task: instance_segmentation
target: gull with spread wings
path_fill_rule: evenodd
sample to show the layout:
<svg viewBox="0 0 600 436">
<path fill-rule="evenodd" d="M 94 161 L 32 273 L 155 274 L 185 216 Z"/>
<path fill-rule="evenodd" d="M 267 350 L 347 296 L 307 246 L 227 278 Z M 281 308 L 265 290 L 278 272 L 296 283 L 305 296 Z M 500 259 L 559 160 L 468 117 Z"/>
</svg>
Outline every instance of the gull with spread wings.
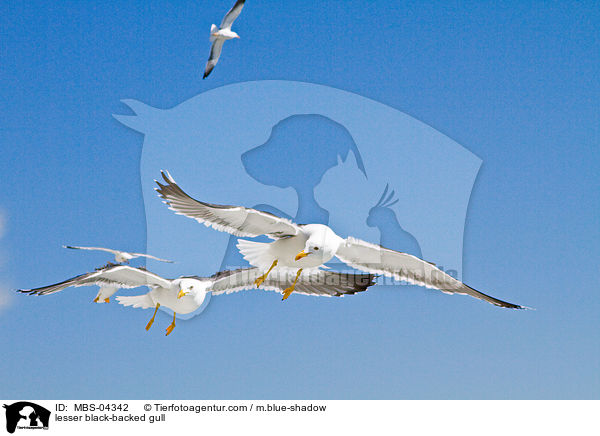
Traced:
<svg viewBox="0 0 600 436">
<path fill-rule="evenodd" d="M 246 0 L 238 0 L 229 12 L 224 17 L 220 26 L 218 27 L 214 24 L 211 25 L 210 37 L 210 41 L 212 44 L 210 53 L 203 77 L 204 80 L 212 71 L 218 62 L 224 42 L 229 39 L 240 38 L 238 34 L 230 29 L 231 27 L 240 14 Z"/>
<path fill-rule="evenodd" d="M 68 246 L 64 245 L 63 248 L 83 250 L 102 251 L 110 253 L 114 255 L 116 263 L 128 263 L 131 259 L 139 257 L 144 257 L 167 263 L 173 263 L 173 261 L 159 258 L 148 254 L 129 252 L 112 249 L 109 248 L 99 247 Z"/>
<path fill-rule="evenodd" d="M 146 294 L 131 296 L 116 296 L 117 301 L 122 305 L 145 309 L 154 308 L 154 314 L 146 326 L 146 331 L 152 326 L 158 309 L 162 306 L 167 307 L 174 312 L 173 319 L 166 332 L 167 336 L 174 330 L 176 314 L 186 314 L 197 310 L 203 303 L 209 291 L 214 295 L 228 294 L 253 288 L 256 280 L 262 273 L 256 268 L 250 268 L 219 272 L 209 277 L 185 276 L 174 279 L 166 279 L 143 268 L 137 268 L 126 265 L 108 265 L 94 271 L 79 275 L 56 284 L 33 289 L 19 290 L 18 292 L 34 295 L 47 295 L 56 293 L 70 287 L 99 286 L 100 290 L 93 302 L 109 303 L 109 297 L 122 288 L 149 287 L 150 291 Z M 364 291 L 374 284 L 374 276 L 370 274 L 339 273 L 321 270 L 305 276 L 297 284 L 297 293 L 316 296 L 338 297 Z M 293 278 L 288 274 L 273 274 L 260 285 L 263 290 L 282 292 L 291 285 Z"/>
<path fill-rule="evenodd" d="M 320 224 L 297 224 L 287 219 L 265 212 L 241 206 L 210 204 L 193 199 L 180 188 L 168 172 L 161 171 L 164 182 L 156 182 L 159 188 L 154 188 L 167 205 L 178 214 L 185 215 L 209 227 L 241 237 L 254 237 L 266 235 L 275 241 L 264 243 L 240 239 L 237 246 L 244 258 L 252 265 L 266 272 L 256 279 L 255 285 L 260 286 L 274 268 L 296 271 L 296 280 L 283 292 L 283 299 L 287 299 L 294 290 L 298 279 L 304 270 L 310 270 L 321 267 L 335 256 L 343 262 L 354 268 L 374 274 L 380 274 L 413 284 L 435 289 L 451 294 L 465 294 L 488 302 L 497 306 L 514 309 L 525 309 L 525 307 L 500 300 L 480 292 L 468 286 L 439 269 L 433 264 L 409 254 L 396 251 L 352 237 L 342 238 L 336 234 L 328 226 Z"/>
<path fill-rule="evenodd" d="M 168 336 L 174 328 L 176 313 L 189 313 L 200 307 L 205 297 L 205 289 L 212 283 L 208 280 L 196 277 L 182 277 L 172 280 L 166 279 L 143 268 L 137 268 L 126 265 L 114 265 L 110 264 L 91 272 L 85 273 L 56 284 L 33 289 L 19 290 L 18 292 L 34 295 L 49 295 L 63 290 L 70 287 L 99 286 L 100 288 L 94 302 L 109 302 L 109 297 L 122 288 L 133 288 L 146 286 L 152 289 L 145 295 L 116 298 L 123 305 L 146 308 L 155 307 L 154 315 L 147 325 L 146 330 L 152 325 L 158 308 L 162 305 L 170 308 L 174 311 L 173 322 L 167 329 Z M 191 294 L 182 299 L 178 298 L 178 292 L 185 292 Z"/>
</svg>

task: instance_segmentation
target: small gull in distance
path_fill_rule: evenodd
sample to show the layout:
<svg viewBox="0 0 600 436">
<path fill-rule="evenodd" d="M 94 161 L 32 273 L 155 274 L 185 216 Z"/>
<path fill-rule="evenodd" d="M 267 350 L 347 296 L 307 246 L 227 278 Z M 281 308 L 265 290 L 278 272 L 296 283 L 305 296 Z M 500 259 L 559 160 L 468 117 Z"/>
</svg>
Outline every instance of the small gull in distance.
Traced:
<svg viewBox="0 0 600 436">
<path fill-rule="evenodd" d="M 231 30 L 231 26 L 240 14 L 246 0 L 238 0 L 229 12 L 224 17 L 220 26 L 218 27 L 214 24 L 211 25 L 210 35 L 211 49 L 203 77 L 204 80 L 212 71 L 218 62 L 224 42 L 229 39 L 240 38 L 239 35 Z"/>
<path fill-rule="evenodd" d="M 173 263 L 173 261 L 159 258 L 148 254 L 129 252 L 123 251 L 100 247 L 93 247 L 71 246 L 64 245 L 63 248 L 85 250 L 102 251 L 112 253 L 115 257 L 115 261 L 118 263 L 128 263 L 131 259 L 139 257 L 144 257 L 167 263 Z"/>
</svg>

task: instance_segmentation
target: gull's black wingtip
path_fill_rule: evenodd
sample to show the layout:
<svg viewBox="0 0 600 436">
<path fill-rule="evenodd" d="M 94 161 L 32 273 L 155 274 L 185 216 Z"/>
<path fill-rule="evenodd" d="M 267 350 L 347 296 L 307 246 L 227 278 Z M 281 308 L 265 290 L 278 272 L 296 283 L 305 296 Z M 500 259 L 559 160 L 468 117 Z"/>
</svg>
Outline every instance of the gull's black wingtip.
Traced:
<svg viewBox="0 0 600 436">
<path fill-rule="evenodd" d="M 499 300 L 502 304 L 495 304 L 496 306 L 509 309 L 516 310 L 536 310 L 532 308 L 525 306 L 515 304 L 506 302 Z"/>
</svg>

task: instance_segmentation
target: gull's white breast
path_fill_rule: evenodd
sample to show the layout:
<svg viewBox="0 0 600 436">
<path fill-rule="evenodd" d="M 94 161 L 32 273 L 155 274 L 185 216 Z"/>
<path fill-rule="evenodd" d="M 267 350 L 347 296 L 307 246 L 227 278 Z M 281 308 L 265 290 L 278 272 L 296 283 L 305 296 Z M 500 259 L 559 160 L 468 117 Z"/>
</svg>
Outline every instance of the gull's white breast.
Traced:
<svg viewBox="0 0 600 436">
<path fill-rule="evenodd" d="M 150 296 L 154 302 L 169 308 L 175 312 L 181 314 L 191 313 L 200 307 L 201 303 L 199 304 L 192 295 L 186 295 L 181 298 L 177 299 L 178 292 L 170 289 L 158 288 L 149 292 Z"/>
</svg>

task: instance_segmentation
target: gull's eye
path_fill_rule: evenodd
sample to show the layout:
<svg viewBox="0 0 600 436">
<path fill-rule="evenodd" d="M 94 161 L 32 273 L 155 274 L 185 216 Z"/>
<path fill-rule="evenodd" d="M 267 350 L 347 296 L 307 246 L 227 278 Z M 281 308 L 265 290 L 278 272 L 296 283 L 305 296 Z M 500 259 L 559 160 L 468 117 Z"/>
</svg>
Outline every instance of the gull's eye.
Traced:
<svg viewBox="0 0 600 436">
<path fill-rule="evenodd" d="M 312 248 L 316 251 L 320 250 L 319 249 L 319 247 L 316 247 L 316 246 Z"/>
</svg>

